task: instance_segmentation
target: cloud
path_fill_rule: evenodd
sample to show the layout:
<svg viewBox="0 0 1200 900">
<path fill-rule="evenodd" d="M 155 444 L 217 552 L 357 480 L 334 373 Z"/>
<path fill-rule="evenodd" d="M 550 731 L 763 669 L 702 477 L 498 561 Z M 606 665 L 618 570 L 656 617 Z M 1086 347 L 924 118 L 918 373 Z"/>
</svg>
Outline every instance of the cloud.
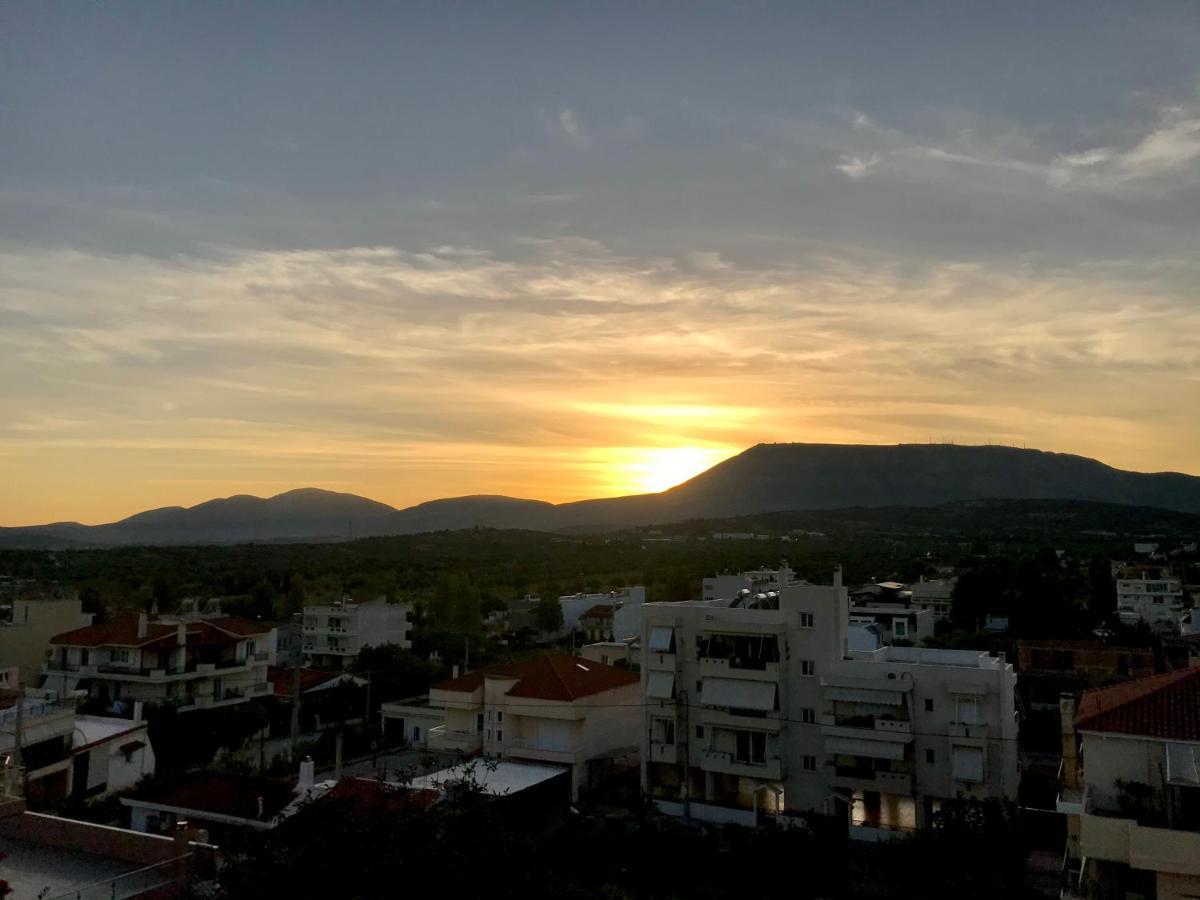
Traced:
<svg viewBox="0 0 1200 900">
<path fill-rule="evenodd" d="M 862 180 L 870 170 L 878 164 L 879 160 L 878 154 L 872 154 L 866 158 L 853 155 L 844 155 L 839 158 L 836 168 L 853 181 Z"/>
<path fill-rule="evenodd" d="M 562 130 L 572 142 L 581 147 L 589 146 L 590 139 L 575 111 L 570 108 L 563 108 L 558 114 L 558 121 Z"/>
</svg>

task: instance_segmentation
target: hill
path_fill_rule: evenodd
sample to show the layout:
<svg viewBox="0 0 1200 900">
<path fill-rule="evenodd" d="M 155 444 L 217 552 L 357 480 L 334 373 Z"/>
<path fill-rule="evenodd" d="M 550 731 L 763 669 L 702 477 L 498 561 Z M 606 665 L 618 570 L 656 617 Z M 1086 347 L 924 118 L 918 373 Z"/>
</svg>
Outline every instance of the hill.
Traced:
<svg viewBox="0 0 1200 900">
<path fill-rule="evenodd" d="M 171 507 L 148 511 L 114 523 L 89 527 L 74 522 L 0 530 L 0 546 L 13 548 L 343 540 L 351 538 L 482 527 L 547 531 L 598 531 L 694 519 L 717 519 L 777 512 L 865 507 L 926 507 L 971 500 L 1063 500 L 1099 502 L 1200 513 L 1200 477 L 1174 473 L 1147 474 L 1119 470 L 1085 457 L 1006 447 L 938 445 L 887 445 L 760 444 L 663 493 L 552 504 L 539 501 L 484 495 L 437 500 L 400 510 L 359 496 L 313 489 L 297 490 L 266 499 L 240 495 L 187 508 Z"/>
</svg>

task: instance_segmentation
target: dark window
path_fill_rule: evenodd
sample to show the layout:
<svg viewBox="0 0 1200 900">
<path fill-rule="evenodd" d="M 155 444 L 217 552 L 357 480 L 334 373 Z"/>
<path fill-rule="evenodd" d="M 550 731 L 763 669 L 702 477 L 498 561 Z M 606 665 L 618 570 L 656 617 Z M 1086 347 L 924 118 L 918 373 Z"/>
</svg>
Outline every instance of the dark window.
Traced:
<svg viewBox="0 0 1200 900">
<path fill-rule="evenodd" d="M 928 748 L 925 752 L 925 756 L 927 764 L 935 764 L 935 752 L 933 748 Z"/>
<path fill-rule="evenodd" d="M 696 739 L 701 741 L 704 737 L 704 726 L 698 725 L 695 730 L 696 730 Z"/>
<path fill-rule="evenodd" d="M 934 712 L 934 702 L 932 698 L 927 698 L 924 702 L 924 707 L 926 712 Z"/>
</svg>

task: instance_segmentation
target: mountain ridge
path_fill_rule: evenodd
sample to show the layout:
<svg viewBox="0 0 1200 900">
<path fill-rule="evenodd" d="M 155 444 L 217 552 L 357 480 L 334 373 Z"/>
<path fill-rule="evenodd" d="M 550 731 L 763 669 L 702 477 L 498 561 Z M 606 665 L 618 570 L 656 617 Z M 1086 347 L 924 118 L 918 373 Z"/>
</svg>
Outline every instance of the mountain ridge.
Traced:
<svg viewBox="0 0 1200 900">
<path fill-rule="evenodd" d="M 698 518 L 722 518 L 772 512 L 853 507 L 925 507 L 967 500 L 1086 500 L 1200 513 L 1200 477 L 1174 472 L 1141 473 L 1114 468 L 1094 459 L 1071 454 L 990 445 L 916 444 L 876 445 L 760 443 L 661 493 L 554 503 L 488 494 L 435 499 L 401 509 L 362 496 L 316 488 L 296 488 L 264 499 L 243 493 L 209 500 L 191 507 L 169 506 L 140 512 L 119 521 L 91 526 L 71 522 L 0 529 L 0 547 L 152 545 L 344 540 L 352 538 L 483 527 L 554 531 L 598 531 Z"/>
</svg>

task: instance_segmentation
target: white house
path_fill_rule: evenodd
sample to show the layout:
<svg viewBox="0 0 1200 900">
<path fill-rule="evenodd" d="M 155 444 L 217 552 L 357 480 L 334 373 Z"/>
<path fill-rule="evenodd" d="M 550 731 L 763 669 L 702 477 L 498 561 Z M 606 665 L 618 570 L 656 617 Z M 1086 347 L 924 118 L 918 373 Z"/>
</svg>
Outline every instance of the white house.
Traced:
<svg viewBox="0 0 1200 900">
<path fill-rule="evenodd" d="M 1058 809 L 1068 815 L 1068 847 L 1070 886 L 1075 896 L 1091 896 L 1102 886 L 1105 896 L 1140 896 L 1171 900 L 1200 896 L 1200 668 L 1187 668 L 1085 692 L 1071 728 L 1073 701 L 1064 699 L 1064 759 Z"/>
<path fill-rule="evenodd" d="M 1120 578 L 1116 582 L 1118 612 L 1123 621 L 1130 623 L 1143 622 L 1152 626 L 1157 625 L 1169 626 L 1175 631 L 1183 614 L 1183 587 L 1179 578 L 1166 575 L 1159 577 L 1150 577 L 1143 571 L 1137 578 Z"/>
<path fill-rule="evenodd" d="M 366 602 L 342 601 L 325 605 L 306 605 L 303 612 L 302 635 L 306 665 L 316 668 L 341 669 L 349 667 L 362 648 L 386 644 L 395 644 L 405 649 L 411 649 L 411 605 L 404 603 L 388 603 L 384 596 Z"/>
<path fill-rule="evenodd" d="M 79 715 L 75 717 L 73 753 L 73 796 L 81 799 L 105 797 L 133 786 L 146 777 L 155 775 L 156 761 L 146 722 L 98 716 Z"/>
</svg>

